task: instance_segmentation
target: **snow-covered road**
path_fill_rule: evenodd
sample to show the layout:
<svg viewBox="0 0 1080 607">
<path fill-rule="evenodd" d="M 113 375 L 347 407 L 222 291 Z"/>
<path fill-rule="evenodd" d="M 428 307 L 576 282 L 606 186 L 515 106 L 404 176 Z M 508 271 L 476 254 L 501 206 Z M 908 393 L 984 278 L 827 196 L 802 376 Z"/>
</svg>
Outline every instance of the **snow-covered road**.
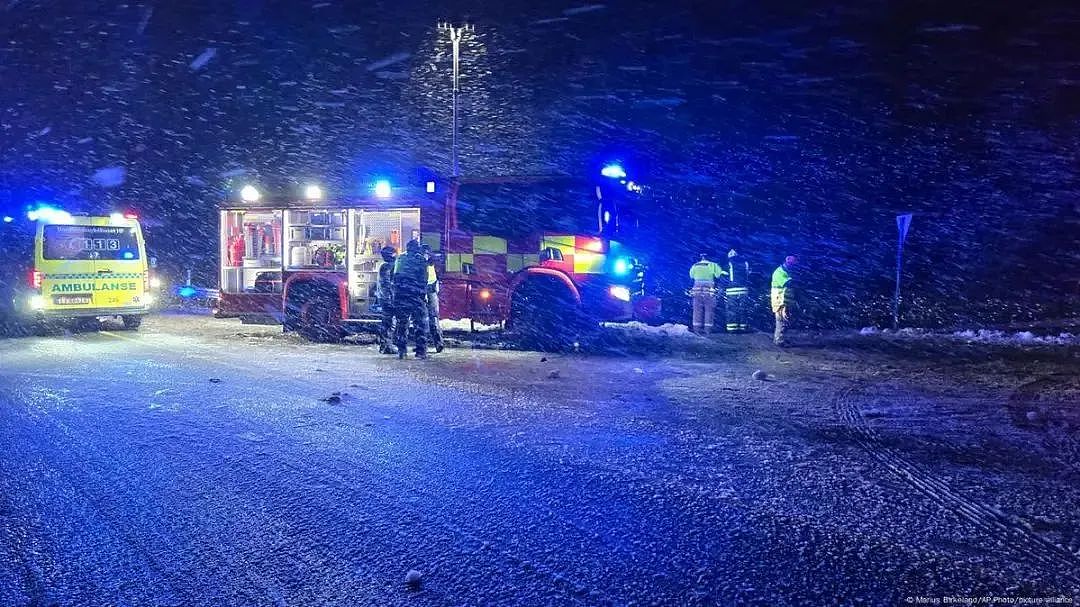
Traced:
<svg viewBox="0 0 1080 607">
<path fill-rule="evenodd" d="M 1060 373 L 1070 360 L 997 367 L 967 362 L 942 369 L 873 353 L 774 352 L 754 335 L 712 357 L 590 357 L 454 348 L 427 362 L 380 357 L 368 346 L 307 344 L 268 329 L 194 316 L 163 316 L 148 320 L 141 331 L 0 340 L 0 605 L 903 605 L 905 597 L 1080 597 L 1080 434 L 1067 421 L 1016 425 L 1008 414 L 1035 372 L 1046 376 L 1047 388 L 1034 388 L 1067 407 L 1078 392 Z M 420 572 L 420 586 L 405 584 L 410 569 Z M 770 382 L 750 379 L 755 368 L 769 372 Z"/>
</svg>

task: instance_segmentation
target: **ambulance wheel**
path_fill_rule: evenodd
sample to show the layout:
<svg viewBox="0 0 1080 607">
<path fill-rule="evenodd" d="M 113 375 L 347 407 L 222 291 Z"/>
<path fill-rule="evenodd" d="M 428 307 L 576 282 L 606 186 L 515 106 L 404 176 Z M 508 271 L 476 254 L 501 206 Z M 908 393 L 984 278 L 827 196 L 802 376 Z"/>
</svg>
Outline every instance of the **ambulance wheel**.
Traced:
<svg viewBox="0 0 1080 607">
<path fill-rule="evenodd" d="M 42 337 L 54 335 L 61 332 L 61 327 L 54 322 L 40 320 L 32 322 L 29 326 L 29 330 L 32 335 Z"/>
<path fill-rule="evenodd" d="M 311 341 L 319 343 L 332 343 L 340 341 L 343 336 L 343 331 L 340 307 L 337 303 L 329 297 L 318 297 L 310 305 L 299 328 L 301 335 Z"/>
<path fill-rule="evenodd" d="M 96 318 L 87 318 L 74 321 L 72 328 L 74 331 L 81 332 L 95 332 L 101 329 L 101 322 Z"/>
<path fill-rule="evenodd" d="M 142 316 L 122 316 L 123 328 L 126 330 L 136 330 L 140 327 L 142 320 Z"/>
</svg>

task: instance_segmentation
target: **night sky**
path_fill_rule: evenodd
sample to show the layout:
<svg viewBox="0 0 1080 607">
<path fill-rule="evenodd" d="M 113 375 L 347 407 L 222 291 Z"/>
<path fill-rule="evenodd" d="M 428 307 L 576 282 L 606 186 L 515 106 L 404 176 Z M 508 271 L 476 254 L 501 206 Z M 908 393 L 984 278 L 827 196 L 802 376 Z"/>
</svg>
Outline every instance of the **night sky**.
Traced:
<svg viewBox="0 0 1080 607">
<path fill-rule="evenodd" d="M 1080 274 L 1080 6 L 1075 3 L 899 2 L 428 2 L 262 1 L 108 2 L 4 0 L 0 3 L 0 208 L 10 213 L 39 198 L 83 209 L 132 202 L 189 239 L 169 256 L 197 265 L 217 247 L 202 236 L 225 189 L 247 180 L 277 184 L 314 179 L 338 189 L 355 188 L 373 175 L 408 176 L 419 165 L 446 172 L 449 146 L 449 46 L 434 29 L 437 20 L 469 21 L 478 29 L 465 43 L 463 172 L 470 175 L 555 173 L 584 175 L 609 158 L 618 158 L 649 187 L 642 203 L 660 227 L 651 246 L 651 265 L 673 293 L 700 249 L 720 256 L 737 246 L 766 274 L 788 252 L 803 256 L 805 290 L 819 324 L 864 324 L 885 318 L 895 264 L 895 213 L 914 211 L 905 270 L 915 324 L 947 324 L 969 318 L 991 321 L 1061 315 L 1075 304 Z"/>
</svg>

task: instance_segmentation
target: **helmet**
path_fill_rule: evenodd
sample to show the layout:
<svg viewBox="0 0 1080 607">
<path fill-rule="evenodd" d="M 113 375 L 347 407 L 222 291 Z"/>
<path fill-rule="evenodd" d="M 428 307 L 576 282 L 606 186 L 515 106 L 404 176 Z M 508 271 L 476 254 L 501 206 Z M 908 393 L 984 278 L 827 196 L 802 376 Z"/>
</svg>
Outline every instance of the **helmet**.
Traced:
<svg viewBox="0 0 1080 607">
<path fill-rule="evenodd" d="M 794 255 L 789 255 L 784 259 L 784 264 L 788 266 L 792 266 L 797 265 L 798 261 L 798 257 Z"/>
<path fill-rule="evenodd" d="M 397 252 L 395 248 L 391 246 L 385 246 L 380 249 L 380 254 L 383 260 L 388 262 L 392 261 L 395 257 Z"/>
<path fill-rule="evenodd" d="M 736 257 L 737 253 L 735 249 L 731 249 L 726 255 L 730 258 Z"/>
<path fill-rule="evenodd" d="M 416 240 L 409 240 L 407 244 L 406 251 L 409 253 L 419 253 L 421 250 L 421 243 Z"/>
</svg>

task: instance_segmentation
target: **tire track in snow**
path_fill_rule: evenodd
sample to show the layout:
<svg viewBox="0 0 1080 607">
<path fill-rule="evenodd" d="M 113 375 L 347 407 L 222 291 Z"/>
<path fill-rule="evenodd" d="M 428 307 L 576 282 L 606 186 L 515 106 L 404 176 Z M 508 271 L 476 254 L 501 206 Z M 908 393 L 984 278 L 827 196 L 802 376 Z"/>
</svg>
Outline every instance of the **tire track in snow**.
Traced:
<svg viewBox="0 0 1080 607">
<path fill-rule="evenodd" d="M 835 409 L 857 443 L 882 465 L 940 507 L 960 516 L 986 532 L 1000 536 L 1007 540 L 1006 545 L 1016 549 L 1010 556 L 1019 557 L 1011 560 L 1036 564 L 1061 572 L 1061 579 L 1080 585 L 1080 557 L 1038 535 L 1001 511 L 968 498 L 952 488 L 943 480 L 907 459 L 896 449 L 883 445 L 875 431 L 866 422 L 853 395 L 855 388 L 846 388 L 837 392 L 833 400 Z"/>
</svg>

